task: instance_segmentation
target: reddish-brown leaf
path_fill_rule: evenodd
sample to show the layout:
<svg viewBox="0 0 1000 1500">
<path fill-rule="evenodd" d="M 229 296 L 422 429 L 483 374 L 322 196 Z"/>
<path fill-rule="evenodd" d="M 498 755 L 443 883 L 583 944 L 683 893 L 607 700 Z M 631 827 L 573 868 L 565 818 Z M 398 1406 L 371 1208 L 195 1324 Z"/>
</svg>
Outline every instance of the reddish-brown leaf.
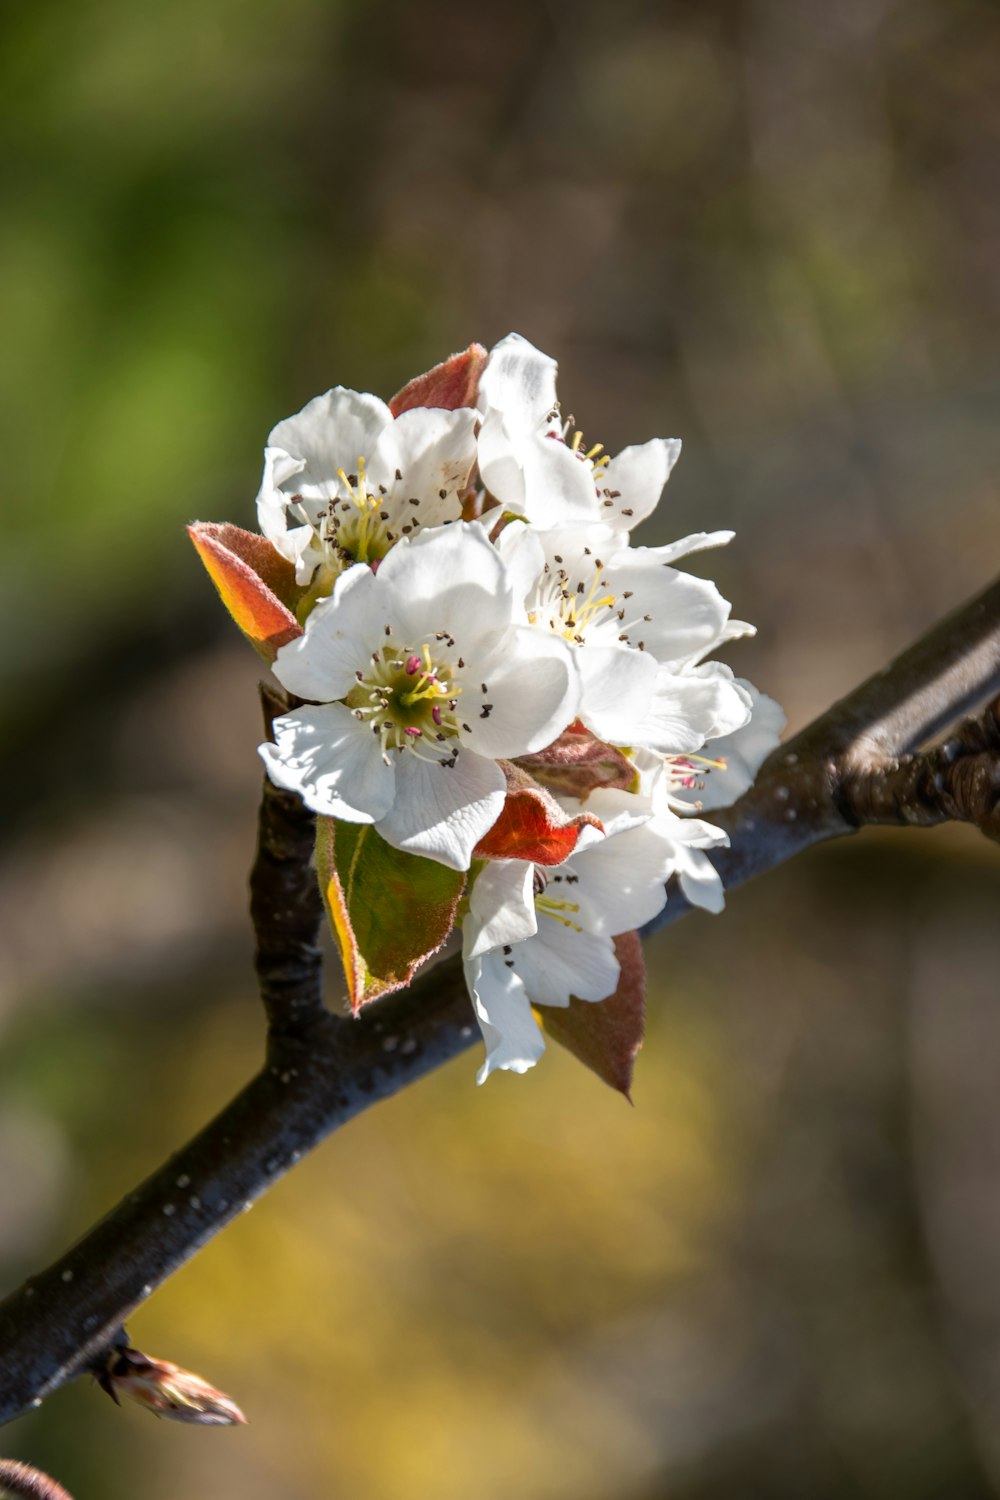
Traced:
<svg viewBox="0 0 1000 1500">
<path fill-rule="evenodd" d="M 196 522 L 186 529 L 219 594 L 235 622 L 264 658 L 272 663 L 279 648 L 303 632 L 293 612 L 295 604 L 304 591 L 295 583 L 294 568 L 265 538 L 232 525 Z"/>
<path fill-rule="evenodd" d="M 429 407 L 452 410 L 476 404 L 480 377 L 488 356 L 486 349 L 474 342 L 465 350 L 454 355 L 408 382 L 388 403 L 394 418 L 415 407 Z"/>
<path fill-rule="evenodd" d="M 597 788 L 631 789 L 636 781 L 636 772 L 633 764 L 620 750 L 599 740 L 578 720 L 571 725 L 550 745 L 538 752 L 518 758 L 517 764 L 529 771 L 532 776 L 555 792 L 583 801 Z"/>
<path fill-rule="evenodd" d="M 615 949 L 621 968 L 619 984 L 613 995 L 601 1002 L 581 1001 L 573 997 L 568 1007 L 536 1006 L 546 1032 L 613 1088 L 619 1091 L 630 1101 L 635 1059 L 644 1039 L 646 978 L 641 942 L 638 932 L 630 931 L 614 938 Z"/>
<path fill-rule="evenodd" d="M 541 786 L 520 766 L 508 761 L 499 761 L 507 779 L 507 794 L 504 807 L 497 821 L 476 847 L 473 857 L 489 859 L 519 859 L 546 865 L 559 865 L 573 853 L 583 828 L 590 826 L 603 833 L 603 824 L 592 814 L 582 813 L 572 817 L 566 814 L 549 792 Z"/>
</svg>

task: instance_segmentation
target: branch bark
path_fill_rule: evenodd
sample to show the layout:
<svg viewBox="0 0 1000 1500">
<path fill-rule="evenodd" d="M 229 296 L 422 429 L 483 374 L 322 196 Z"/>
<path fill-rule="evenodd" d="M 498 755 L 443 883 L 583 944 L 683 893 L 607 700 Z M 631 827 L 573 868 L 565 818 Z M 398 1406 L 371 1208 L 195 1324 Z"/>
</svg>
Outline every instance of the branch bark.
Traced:
<svg viewBox="0 0 1000 1500">
<path fill-rule="evenodd" d="M 477 1037 L 458 959 L 450 959 L 354 1020 L 330 1015 L 321 1004 L 317 942 L 318 904 L 309 864 L 312 819 L 296 800 L 265 785 L 257 860 L 251 882 L 262 993 L 270 1024 L 266 1060 L 260 1072 L 205 1129 L 126 1198 L 59 1260 L 0 1304 L 0 1422 L 11 1419 L 96 1363 L 120 1336 L 122 1323 L 149 1294 L 315 1146 L 348 1120 L 466 1050 Z M 731 834 L 732 845 L 715 859 L 729 889 L 817 842 L 854 832 L 863 821 L 924 822 L 988 807 L 995 822 L 997 775 L 996 716 L 959 732 L 960 754 L 946 747 L 927 756 L 900 760 L 975 704 L 1000 690 L 1000 586 L 997 582 L 770 756 L 750 791 L 732 808 L 711 817 Z M 679 892 L 672 892 L 665 920 L 675 920 L 690 908 Z M 929 819 L 907 815 L 916 806 L 934 808 Z"/>
<path fill-rule="evenodd" d="M 258 818 L 258 843 L 250 878 L 250 913 L 256 941 L 255 968 L 269 1029 L 273 1034 L 296 1034 L 324 1013 L 322 966 L 319 932 L 323 914 L 322 899 L 310 864 L 315 840 L 315 820 L 298 796 L 278 788 L 265 776 Z M 290 707 L 288 699 L 262 683 L 261 696 L 267 737 L 273 738 L 273 719 Z"/>
</svg>

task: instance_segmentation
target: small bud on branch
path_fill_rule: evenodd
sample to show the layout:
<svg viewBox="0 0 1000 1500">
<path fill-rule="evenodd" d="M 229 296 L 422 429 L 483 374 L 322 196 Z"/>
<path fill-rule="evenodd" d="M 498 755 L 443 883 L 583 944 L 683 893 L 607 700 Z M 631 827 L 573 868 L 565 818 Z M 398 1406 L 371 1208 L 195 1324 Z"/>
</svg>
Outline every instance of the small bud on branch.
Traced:
<svg viewBox="0 0 1000 1500">
<path fill-rule="evenodd" d="M 226 1395 L 195 1374 L 172 1363 L 151 1358 L 130 1347 L 117 1347 L 109 1351 L 106 1362 L 97 1375 L 98 1383 L 118 1405 L 123 1396 L 162 1418 L 196 1425 L 217 1426 L 244 1425 L 247 1419 L 238 1406 Z"/>
</svg>

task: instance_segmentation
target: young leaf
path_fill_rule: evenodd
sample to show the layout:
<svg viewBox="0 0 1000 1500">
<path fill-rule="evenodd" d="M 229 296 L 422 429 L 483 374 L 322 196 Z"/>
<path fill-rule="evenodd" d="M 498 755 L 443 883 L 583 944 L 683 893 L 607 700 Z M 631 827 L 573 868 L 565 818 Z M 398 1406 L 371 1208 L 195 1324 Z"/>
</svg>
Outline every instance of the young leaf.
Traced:
<svg viewBox="0 0 1000 1500">
<path fill-rule="evenodd" d="M 603 788 L 629 790 L 634 786 L 637 774 L 631 761 L 618 749 L 599 740 L 577 719 L 552 744 L 533 754 L 518 757 L 517 763 L 553 791 L 583 801 L 594 789 Z"/>
<path fill-rule="evenodd" d="M 317 822 L 317 873 L 333 932 L 340 949 L 352 1005 L 356 1014 L 364 1005 L 408 984 L 418 966 L 440 949 L 452 929 L 467 876 L 435 861 L 392 848 L 371 826 L 318 817 Z"/>
<path fill-rule="evenodd" d="M 476 404 L 480 376 L 487 360 L 487 351 L 479 344 L 473 343 L 466 350 L 451 357 L 408 382 L 388 403 L 394 418 L 415 407 L 431 407 L 451 410 Z"/>
<path fill-rule="evenodd" d="M 186 529 L 219 594 L 235 622 L 262 656 L 272 663 L 279 648 L 303 632 L 293 612 L 303 590 L 296 585 L 293 566 L 264 538 L 231 525 L 196 522 Z"/>
<path fill-rule="evenodd" d="M 645 1017 L 645 970 L 640 937 L 632 930 L 614 938 L 615 951 L 621 967 L 619 983 L 613 995 L 601 1002 L 586 1002 L 573 998 L 568 1007 L 536 1007 L 546 1033 L 563 1046 L 613 1088 L 622 1093 L 630 1101 L 635 1058 L 643 1042 Z"/>
<path fill-rule="evenodd" d="M 589 826 L 603 834 L 603 825 L 594 815 L 585 812 L 571 817 L 564 812 L 552 795 L 517 764 L 507 761 L 499 761 L 507 779 L 507 795 L 500 817 L 476 847 L 474 857 L 484 859 L 512 859 L 532 861 L 544 865 L 559 865 L 573 853 L 583 830 Z"/>
</svg>

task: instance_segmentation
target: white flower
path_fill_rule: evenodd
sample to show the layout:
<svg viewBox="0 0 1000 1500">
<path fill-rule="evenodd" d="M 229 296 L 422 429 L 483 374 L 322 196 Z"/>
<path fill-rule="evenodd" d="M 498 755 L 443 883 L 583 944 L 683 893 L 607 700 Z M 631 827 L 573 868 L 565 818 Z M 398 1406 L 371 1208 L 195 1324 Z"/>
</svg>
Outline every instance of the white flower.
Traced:
<svg viewBox="0 0 1000 1500">
<path fill-rule="evenodd" d="M 525 1072 L 544 1051 L 544 1040 L 530 1009 L 533 1004 L 566 1007 L 571 998 L 596 1002 L 608 998 L 617 987 L 620 971 L 612 937 L 642 925 L 657 915 L 666 901 L 665 884 L 676 850 L 651 814 L 648 800 L 624 792 L 601 802 L 605 838 L 583 839 L 570 859 L 554 869 L 520 861 L 489 862 L 476 878 L 463 928 L 463 956 L 467 984 L 488 1050 L 479 1083 L 497 1069 Z"/>
<path fill-rule="evenodd" d="M 395 418 L 386 404 L 373 395 L 337 387 L 309 402 L 298 414 L 279 423 L 270 433 L 257 505 L 260 530 L 296 568 L 297 581 L 326 594 L 337 576 L 355 561 L 377 565 L 397 539 L 461 517 L 460 494 L 468 482 L 476 457 L 474 429 L 478 414 L 470 408 L 451 410 L 416 407 Z"/>
<path fill-rule="evenodd" d="M 712 742 L 711 759 L 704 761 L 697 759 L 675 768 L 679 783 L 674 788 L 674 799 L 680 804 L 701 810 L 729 807 L 752 785 L 761 764 L 778 744 L 787 718 L 777 702 L 761 692 L 745 679 L 736 679 L 736 685 L 749 697 L 752 716 L 743 727 Z"/>
<path fill-rule="evenodd" d="M 287 690 L 313 702 L 275 720 L 275 742 L 259 747 L 272 780 L 299 793 L 318 814 L 374 825 L 390 844 L 459 869 L 468 869 L 473 848 L 500 815 L 506 780 L 496 761 L 541 748 L 557 737 L 576 714 L 579 694 L 565 642 L 519 623 L 521 616 L 506 566 L 480 523 L 462 523 L 419 533 L 394 545 L 377 572 L 363 566 L 350 567 L 308 617 L 304 634 L 280 650 L 273 670 Z"/>
<path fill-rule="evenodd" d="M 682 447 L 679 439 L 657 439 L 626 448 L 614 458 L 604 455 L 600 443 L 587 447 L 580 431 L 572 431 L 572 419 L 563 423 L 556 394 L 556 362 L 518 335 L 510 334 L 494 347 L 480 381 L 479 407 L 483 417 L 479 440 L 479 469 L 487 490 L 508 510 L 544 528 L 597 520 L 626 533 L 653 512 Z"/>
<path fill-rule="evenodd" d="M 722 880 L 704 850 L 729 846 L 729 838 L 725 831 L 689 814 L 685 806 L 678 812 L 677 788 L 679 774 L 672 759 L 638 750 L 633 757 L 640 779 L 638 793 L 605 788 L 599 789 L 588 798 L 587 808 L 607 826 L 619 817 L 630 815 L 635 817 L 639 808 L 649 821 L 644 825 L 649 835 L 659 839 L 666 853 L 666 873 L 677 877 L 683 893 L 692 904 L 714 913 L 722 912 L 725 902 Z M 665 894 L 657 910 L 638 919 L 634 925 L 640 927 L 658 915 L 666 900 Z"/>
<path fill-rule="evenodd" d="M 698 534 L 663 548 L 630 547 L 625 535 L 601 524 L 541 530 L 513 521 L 502 530 L 497 545 L 515 577 L 529 623 L 568 642 L 582 682 L 580 716 L 595 735 L 611 744 L 646 747 L 673 754 L 698 751 L 708 739 L 737 730 L 747 721 L 750 701 L 724 665 L 700 660 L 722 641 L 751 628 L 729 621 L 730 607 L 713 583 L 675 569 L 671 564 L 688 552 L 729 541 L 731 533 Z"/>
</svg>

